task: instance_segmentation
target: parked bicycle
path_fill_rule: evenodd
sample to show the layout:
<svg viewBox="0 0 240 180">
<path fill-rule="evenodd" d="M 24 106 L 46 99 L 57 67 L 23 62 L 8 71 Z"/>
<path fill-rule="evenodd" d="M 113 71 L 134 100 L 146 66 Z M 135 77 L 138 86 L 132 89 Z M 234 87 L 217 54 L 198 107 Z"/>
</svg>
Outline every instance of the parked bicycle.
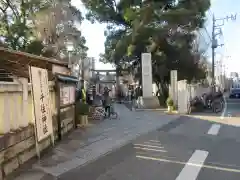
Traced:
<svg viewBox="0 0 240 180">
<path fill-rule="evenodd" d="M 224 100 L 220 99 L 217 99 L 213 101 L 212 104 L 212 108 L 213 112 L 218 113 L 223 111 L 225 103 L 224 104 Z"/>
<path fill-rule="evenodd" d="M 204 94 L 200 97 L 196 97 L 191 100 L 190 101 L 188 107 L 188 113 L 190 114 L 192 112 L 201 112 L 205 110 L 210 110 L 215 113 L 217 113 L 221 112 L 224 108 L 225 103 L 222 95 L 216 94 L 218 95 Z"/>
</svg>

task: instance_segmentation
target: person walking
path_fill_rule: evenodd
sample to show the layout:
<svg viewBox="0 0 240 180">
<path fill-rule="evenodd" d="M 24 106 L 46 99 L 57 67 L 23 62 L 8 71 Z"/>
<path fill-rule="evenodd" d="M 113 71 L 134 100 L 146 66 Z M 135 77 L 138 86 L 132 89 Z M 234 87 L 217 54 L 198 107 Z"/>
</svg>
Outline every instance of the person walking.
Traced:
<svg viewBox="0 0 240 180">
<path fill-rule="evenodd" d="M 141 103 L 142 90 L 141 86 L 139 86 L 135 89 L 135 93 L 136 103 L 137 108 L 141 108 L 141 105 L 142 101 Z"/>
<path fill-rule="evenodd" d="M 136 107 L 136 94 L 134 88 L 135 87 L 132 87 L 131 92 L 131 105 L 132 103 L 131 107 L 132 106 L 131 110 L 134 111 L 135 111 Z"/>
</svg>

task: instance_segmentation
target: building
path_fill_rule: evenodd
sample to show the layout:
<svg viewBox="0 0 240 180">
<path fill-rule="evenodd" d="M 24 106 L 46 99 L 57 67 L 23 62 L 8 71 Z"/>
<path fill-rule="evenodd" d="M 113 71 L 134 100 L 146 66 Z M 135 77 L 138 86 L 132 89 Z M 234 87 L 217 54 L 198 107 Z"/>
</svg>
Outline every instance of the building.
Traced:
<svg viewBox="0 0 240 180">
<path fill-rule="evenodd" d="M 87 85 L 90 80 L 94 77 L 94 71 L 91 71 L 95 69 L 95 59 L 92 57 L 87 57 L 86 59 L 82 60 L 79 61 L 79 64 L 75 65 L 73 69 L 72 70 L 72 75 L 76 76 L 81 81 L 83 78 L 85 82 L 85 85 Z M 80 82 L 78 86 L 80 89 Z"/>
<path fill-rule="evenodd" d="M 237 72 L 231 72 L 230 74 L 230 78 L 234 79 L 235 80 L 239 79 L 239 76 Z"/>
<path fill-rule="evenodd" d="M 83 79 L 88 82 L 90 81 L 94 74 L 93 73 L 95 72 L 91 71 L 95 69 L 95 59 L 91 57 L 89 57 L 85 59 L 83 64 L 82 65 L 82 69 L 80 75 L 81 78 L 79 79 Z"/>
</svg>

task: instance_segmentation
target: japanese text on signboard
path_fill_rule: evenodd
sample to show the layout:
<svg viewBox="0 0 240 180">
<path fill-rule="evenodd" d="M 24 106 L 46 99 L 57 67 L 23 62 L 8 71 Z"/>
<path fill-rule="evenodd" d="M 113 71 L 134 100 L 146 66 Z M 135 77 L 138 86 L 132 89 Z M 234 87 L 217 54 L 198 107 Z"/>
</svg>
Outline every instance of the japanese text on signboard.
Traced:
<svg viewBox="0 0 240 180">
<path fill-rule="evenodd" d="M 41 73 L 43 72 L 39 71 L 40 88 L 40 110 L 41 114 L 40 117 L 41 119 L 39 120 L 43 122 L 42 123 L 43 127 L 42 128 L 43 134 L 45 134 L 48 132 L 47 121 L 46 123 L 47 119 L 47 115 L 46 112 L 47 114 L 45 103 L 44 105 L 45 99 L 44 100 L 45 96 L 43 92 L 43 86 L 42 81 L 43 81 Z"/>
<path fill-rule="evenodd" d="M 50 112 L 51 114 L 50 103 L 50 97 L 48 79 L 48 73 L 46 69 L 43 69 L 35 67 L 30 67 L 31 79 L 33 98 L 34 106 L 34 110 L 35 124 L 37 136 L 37 140 L 40 141 L 44 139 L 53 133 L 52 118 Z"/>
</svg>

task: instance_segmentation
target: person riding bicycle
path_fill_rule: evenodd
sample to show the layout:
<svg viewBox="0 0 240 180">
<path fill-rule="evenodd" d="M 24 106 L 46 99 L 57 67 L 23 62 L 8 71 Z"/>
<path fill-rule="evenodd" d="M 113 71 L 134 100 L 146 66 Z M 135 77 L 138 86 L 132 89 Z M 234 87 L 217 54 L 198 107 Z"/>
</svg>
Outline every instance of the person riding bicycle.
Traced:
<svg viewBox="0 0 240 180">
<path fill-rule="evenodd" d="M 110 96 L 109 93 L 110 89 L 109 91 L 108 87 L 106 87 L 104 88 L 103 97 L 103 106 L 105 110 L 105 112 L 107 117 L 110 117 L 110 108 L 112 101 Z"/>
</svg>

